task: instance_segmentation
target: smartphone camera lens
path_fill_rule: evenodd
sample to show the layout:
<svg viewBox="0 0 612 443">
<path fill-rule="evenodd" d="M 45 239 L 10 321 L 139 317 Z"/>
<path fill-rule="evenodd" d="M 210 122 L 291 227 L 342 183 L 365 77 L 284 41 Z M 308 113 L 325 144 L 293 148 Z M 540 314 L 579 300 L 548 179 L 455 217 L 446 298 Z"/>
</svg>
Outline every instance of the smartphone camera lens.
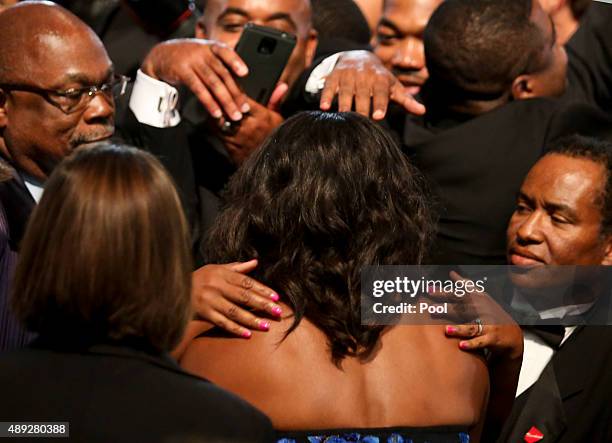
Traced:
<svg viewBox="0 0 612 443">
<path fill-rule="evenodd" d="M 269 55 L 273 53 L 277 43 L 275 39 L 267 37 L 264 37 L 260 42 L 258 49 L 259 54 Z"/>
</svg>

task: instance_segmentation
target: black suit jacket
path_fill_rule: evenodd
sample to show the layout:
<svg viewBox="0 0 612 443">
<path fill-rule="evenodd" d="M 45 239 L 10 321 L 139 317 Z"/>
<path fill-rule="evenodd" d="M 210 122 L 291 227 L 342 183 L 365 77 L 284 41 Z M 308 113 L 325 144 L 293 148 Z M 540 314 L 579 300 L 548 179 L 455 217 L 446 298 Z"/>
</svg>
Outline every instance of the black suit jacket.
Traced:
<svg viewBox="0 0 612 443">
<path fill-rule="evenodd" d="M 555 354 L 538 381 L 518 398 L 502 432 L 499 442 L 523 442 L 525 435 L 533 426 L 545 435 L 542 443 L 612 442 L 612 409 L 610 405 L 612 397 L 612 328 L 604 326 L 579 326 L 563 345 Z"/>
<path fill-rule="evenodd" d="M 93 443 L 123 442 L 172 443 L 220 442 L 273 442 L 273 430 L 267 417 L 241 399 L 202 379 L 185 373 L 169 357 L 151 352 L 143 345 L 131 343 L 102 344 L 90 346 L 61 347 L 38 340 L 31 348 L 0 355 L 0 389 L 3 393 L 3 400 L 0 404 L 0 415 L 3 421 L 70 421 L 70 441 Z"/>
<path fill-rule="evenodd" d="M 24 346 L 32 337 L 16 320 L 9 307 L 9 300 L 13 275 L 17 259 L 18 247 L 24 233 L 30 214 L 34 207 L 35 203 L 29 192 L 19 177 L 15 174 L 14 178 L 0 183 L 0 352 Z"/>
</svg>

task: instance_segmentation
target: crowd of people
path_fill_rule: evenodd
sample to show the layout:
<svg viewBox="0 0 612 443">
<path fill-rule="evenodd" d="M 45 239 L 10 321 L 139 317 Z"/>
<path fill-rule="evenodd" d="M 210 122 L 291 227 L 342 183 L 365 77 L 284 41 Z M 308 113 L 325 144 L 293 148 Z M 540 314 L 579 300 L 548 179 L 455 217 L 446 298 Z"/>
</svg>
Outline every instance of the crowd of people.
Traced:
<svg viewBox="0 0 612 443">
<path fill-rule="evenodd" d="M 612 260 L 612 3 L 582 0 L 185 0 L 58 2 L 0 0 L 0 387 L 5 394 L 0 423 L 68 423 L 70 439 L 85 442 L 519 442 L 612 442 L 612 331 L 606 270 Z M 415 325 L 366 324 L 362 317 L 362 270 L 383 265 L 512 266 L 512 291 L 479 298 L 479 313 L 467 322 L 423 313 Z M 296 44 L 268 102 L 262 104 L 242 91 L 239 80 L 254 73 L 234 49 L 247 22 L 296 36 Z M 601 278 L 578 297 L 555 304 L 541 294 L 558 291 L 562 273 L 536 271 L 578 265 L 596 269 Z M 420 298 L 446 302 L 450 294 L 420 294 Z M 518 320 L 512 310 L 541 324 Z"/>
</svg>

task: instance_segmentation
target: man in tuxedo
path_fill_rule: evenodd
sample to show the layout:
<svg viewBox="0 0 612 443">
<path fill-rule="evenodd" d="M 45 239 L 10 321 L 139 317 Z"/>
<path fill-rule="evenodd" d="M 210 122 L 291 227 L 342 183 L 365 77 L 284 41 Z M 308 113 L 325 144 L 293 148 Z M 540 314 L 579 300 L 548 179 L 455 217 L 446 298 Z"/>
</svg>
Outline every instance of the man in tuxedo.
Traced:
<svg viewBox="0 0 612 443">
<path fill-rule="evenodd" d="M 499 437 L 498 442 L 612 442 L 612 412 L 608 406 L 612 391 L 612 327 L 606 326 L 610 321 L 610 288 L 606 270 L 612 263 L 612 144 L 581 136 L 571 136 L 560 140 L 531 168 L 520 189 L 515 208 L 507 228 L 507 260 L 511 285 L 504 285 L 503 294 L 498 293 L 496 299 L 503 301 L 522 324 L 524 338 L 518 342 L 508 337 L 514 328 L 485 315 L 484 326 L 464 325 L 447 327 L 446 335 L 465 339 L 458 345 L 465 351 L 487 348 L 495 355 L 501 353 L 520 354 L 522 344 L 523 356 L 515 402 Z M 562 267 L 580 265 L 572 270 Z M 573 288 L 569 299 L 567 290 Z"/>
<path fill-rule="evenodd" d="M 512 279 L 523 299 L 542 317 L 568 326 L 551 326 L 543 330 L 526 327 L 524 331 L 524 355 L 515 404 L 499 441 L 527 441 L 527 435 L 543 435 L 542 442 L 612 441 L 612 414 L 608 406 L 612 391 L 612 327 L 599 325 L 608 323 L 609 295 L 565 303 L 560 306 L 544 306 L 540 290 L 535 289 L 553 282 L 536 278 L 538 266 L 547 265 L 597 265 L 610 266 L 612 262 L 612 144 L 576 136 L 562 140 L 533 166 L 522 185 L 508 228 L 508 263 L 531 271 Z M 584 318 L 587 325 L 574 326 L 568 316 Z M 595 294 L 610 290 L 598 278 L 592 286 L 603 284 Z"/>
<path fill-rule="evenodd" d="M 557 43 L 554 26 L 535 0 L 477 0 L 473 1 L 447 0 L 435 11 L 424 33 L 426 63 L 430 77 L 421 92 L 427 109 L 425 117 L 391 118 L 392 125 L 399 133 L 406 151 L 431 181 L 439 202 L 440 224 L 433 259 L 436 264 L 505 264 L 505 228 L 513 209 L 515 193 L 529 169 L 541 155 L 542 148 L 559 136 L 580 132 L 595 136 L 612 137 L 612 127 L 606 116 L 593 106 L 610 98 L 602 82 L 590 81 L 608 76 L 612 67 L 602 67 L 598 59 L 573 57 L 569 71 L 565 49 Z M 582 27 L 575 37 L 586 36 L 592 53 L 612 54 L 612 35 L 606 30 L 612 15 L 612 9 L 605 4 L 597 19 Z M 562 96 L 567 88 L 577 100 L 544 98 Z"/>
<path fill-rule="evenodd" d="M 114 130 L 115 98 L 124 91 L 125 79 L 113 76 L 113 67 L 99 38 L 79 19 L 59 6 L 43 2 L 22 2 L 0 13 L 0 110 L 0 154 L 2 158 L 2 170 L 0 187 L 0 350 L 22 347 L 31 337 L 19 326 L 8 309 L 8 296 L 19 244 L 30 214 L 42 193 L 45 180 L 57 164 L 74 149 L 112 137 Z M 243 275 L 256 264 L 251 262 L 245 264 L 207 266 L 194 290 L 193 304 L 196 312 L 201 311 L 200 298 L 210 291 L 217 291 L 230 297 L 239 298 L 248 290 L 259 307 L 266 307 L 270 311 L 277 307 L 272 296 L 273 291 Z M 185 159 L 180 149 L 174 149 L 176 140 L 166 133 L 164 143 L 151 144 L 150 151 L 155 154 L 174 177 L 180 188 L 184 179 Z M 147 148 L 145 139 L 138 145 Z"/>
</svg>

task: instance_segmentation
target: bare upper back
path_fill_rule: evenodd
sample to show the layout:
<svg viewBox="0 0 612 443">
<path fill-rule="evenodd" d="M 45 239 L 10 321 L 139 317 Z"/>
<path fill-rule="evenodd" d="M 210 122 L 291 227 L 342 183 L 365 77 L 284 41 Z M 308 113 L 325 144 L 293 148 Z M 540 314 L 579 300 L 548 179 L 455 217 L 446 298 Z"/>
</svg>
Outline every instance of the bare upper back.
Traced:
<svg viewBox="0 0 612 443">
<path fill-rule="evenodd" d="M 360 361 L 355 358 L 344 358 L 340 369 L 331 362 L 325 335 L 306 319 L 283 341 L 284 331 L 291 325 L 292 319 L 286 318 L 266 333 L 255 332 L 250 340 L 200 336 L 190 344 L 180 361 L 183 367 L 241 396 L 268 415 L 277 429 L 294 430 L 404 426 L 414 427 L 442 425 L 457 425 L 474 426 L 481 420 L 488 395 L 488 373 L 482 358 L 459 351 L 457 340 L 445 338 L 442 326 L 401 326 L 388 329 L 381 337 L 378 348 L 368 361 Z"/>
</svg>

